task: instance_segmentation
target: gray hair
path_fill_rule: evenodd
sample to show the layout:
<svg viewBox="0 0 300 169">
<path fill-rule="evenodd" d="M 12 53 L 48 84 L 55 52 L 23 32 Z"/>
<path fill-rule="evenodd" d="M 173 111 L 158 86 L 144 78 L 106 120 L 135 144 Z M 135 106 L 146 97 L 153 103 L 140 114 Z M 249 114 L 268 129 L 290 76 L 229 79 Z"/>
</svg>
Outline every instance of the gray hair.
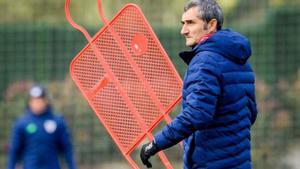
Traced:
<svg viewBox="0 0 300 169">
<path fill-rule="evenodd" d="M 215 0 L 191 0 L 187 2 L 184 7 L 184 12 L 185 12 L 191 8 L 196 7 L 198 7 L 199 15 L 198 13 L 198 18 L 203 20 L 208 23 L 210 20 L 215 19 L 217 20 L 217 30 L 223 29 L 222 28 L 222 27 L 224 20 L 224 16 L 222 10 L 218 4 Z"/>
</svg>

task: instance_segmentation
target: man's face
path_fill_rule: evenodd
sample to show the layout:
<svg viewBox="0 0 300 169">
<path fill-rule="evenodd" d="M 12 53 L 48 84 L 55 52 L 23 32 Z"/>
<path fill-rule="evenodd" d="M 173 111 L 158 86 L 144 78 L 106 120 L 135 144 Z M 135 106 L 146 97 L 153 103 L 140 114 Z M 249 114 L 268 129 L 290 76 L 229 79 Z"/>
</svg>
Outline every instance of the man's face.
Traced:
<svg viewBox="0 0 300 169">
<path fill-rule="evenodd" d="M 182 24 L 181 34 L 186 37 L 186 46 L 191 47 L 193 47 L 197 45 L 203 36 L 209 33 L 208 29 L 207 28 L 207 23 L 201 19 L 198 18 L 198 7 L 192 7 L 185 12 L 183 13 L 181 22 Z"/>
<path fill-rule="evenodd" d="M 29 103 L 29 107 L 32 112 L 37 115 L 39 115 L 44 113 L 48 105 L 48 101 L 44 98 L 30 98 Z"/>
</svg>

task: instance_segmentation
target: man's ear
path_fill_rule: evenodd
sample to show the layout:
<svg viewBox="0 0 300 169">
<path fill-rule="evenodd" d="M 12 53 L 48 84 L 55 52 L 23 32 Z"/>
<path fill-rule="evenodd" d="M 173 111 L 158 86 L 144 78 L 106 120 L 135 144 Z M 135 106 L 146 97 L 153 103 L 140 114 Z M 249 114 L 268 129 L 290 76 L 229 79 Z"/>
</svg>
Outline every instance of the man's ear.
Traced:
<svg viewBox="0 0 300 169">
<path fill-rule="evenodd" d="M 208 31 L 209 33 L 213 33 L 217 31 L 217 20 L 215 19 L 213 19 L 209 21 L 208 24 Z"/>
</svg>

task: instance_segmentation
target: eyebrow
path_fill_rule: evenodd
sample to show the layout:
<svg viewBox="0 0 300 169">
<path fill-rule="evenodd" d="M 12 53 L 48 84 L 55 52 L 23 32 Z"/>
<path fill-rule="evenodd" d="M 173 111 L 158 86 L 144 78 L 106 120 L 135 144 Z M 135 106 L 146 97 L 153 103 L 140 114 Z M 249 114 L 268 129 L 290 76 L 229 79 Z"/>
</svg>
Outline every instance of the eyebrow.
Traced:
<svg viewBox="0 0 300 169">
<path fill-rule="evenodd" d="M 193 19 L 189 19 L 185 20 L 181 20 L 182 25 L 183 24 L 187 22 L 195 22 L 195 20 Z"/>
</svg>

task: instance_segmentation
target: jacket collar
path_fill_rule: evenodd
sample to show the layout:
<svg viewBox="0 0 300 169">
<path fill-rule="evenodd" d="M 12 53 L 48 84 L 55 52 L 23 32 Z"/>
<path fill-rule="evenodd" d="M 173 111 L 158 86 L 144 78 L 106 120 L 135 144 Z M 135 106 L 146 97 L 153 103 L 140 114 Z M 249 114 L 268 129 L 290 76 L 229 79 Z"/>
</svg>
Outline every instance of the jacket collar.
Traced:
<svg viewBox="0 0 300 169">
<path fill-rule="evenodd" d="M 179 53 L 179 55 L 184 62 L 188 65 L 189 65 L 189 64 L 193 58 L 195 54 L 195 51 L 193 50 L 191 51 L 184 51 Z"/>
<path fill-rule="evenodd" d="M 198 52 L 198 50 L 197 50 L 199 47 L 201 45 L 208 39 L 212 36 L 214 35 L 212 34 L 208 34 L 203 37 L 201 39 L 198 44 L 194 47 L 193 47 L 191 51 L 184 51 L 179 53 L 179 55 L 188 66 L 189 64 L 193 58 Z"/>
</svg>

